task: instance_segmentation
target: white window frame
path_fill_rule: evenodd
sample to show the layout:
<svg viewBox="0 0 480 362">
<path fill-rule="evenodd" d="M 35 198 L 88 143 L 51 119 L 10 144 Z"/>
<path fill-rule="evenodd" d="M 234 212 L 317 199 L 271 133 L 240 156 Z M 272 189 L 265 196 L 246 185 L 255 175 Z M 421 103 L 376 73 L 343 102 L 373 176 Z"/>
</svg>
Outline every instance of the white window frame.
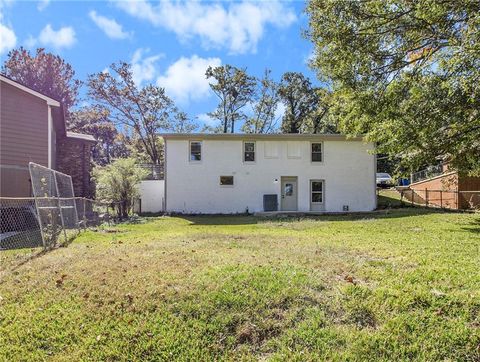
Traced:
<svg viewBox="0 0 480 362">
<path fill-rule="evenodd" d="M 257 158 L 257 150 L 256 143 L 255 141 L 251 141 L 245 140 L 247 141 L 243 141 L 242 150 L 242 158 L 243 162 L 249 164 L 253 164 L 256 162 Z M 253 152 L 254 156 L 254 160 L 252 161 L 248 161 L 245 159 L 245 155 L 246 151 L 245 150 L 245 145 L 248 143 L 252 143 L 254 146 L 254 150 Z"/>
<path fill-rule="evenodd" d="M 324 162 L 324 142 L 320 141 L 318 142 L 310 142 L 310 147 L 309 151 L 310 155 L 310 162 L 313 164 L 323 164 Z M 313 145 L 316 144 L 320 144 L 321 146 L 321 161 L 314 161 L 313 158 Z"/>
<path fill-rule="evenodd" d="M 325 181 L 320 179 L 311 179 L 310 182 L 310 201 L 312 204 L 323 205 L 325 202 Z M 322 190 L 321 192 L 317 191 L 313 191 L 313 187 L 312 186 L 313 182 L 320 182 L 322 185 Z M 321 202 L 317 202 L 313 201 L 313 193 L 321 193 L 322 195 L 322 200 Z"/>
<path fill-rule="evenodd" d="M 203 160 L 203 142 L 200 140 L 190 140 L 189 142 L 188 155 L 188 159 L 190 163 L 201 163 Z M 192 151 L 191 149 L 192 143 L 199 143 L 200 145 L 200 160 L 192 160 Z"/>
</svg>

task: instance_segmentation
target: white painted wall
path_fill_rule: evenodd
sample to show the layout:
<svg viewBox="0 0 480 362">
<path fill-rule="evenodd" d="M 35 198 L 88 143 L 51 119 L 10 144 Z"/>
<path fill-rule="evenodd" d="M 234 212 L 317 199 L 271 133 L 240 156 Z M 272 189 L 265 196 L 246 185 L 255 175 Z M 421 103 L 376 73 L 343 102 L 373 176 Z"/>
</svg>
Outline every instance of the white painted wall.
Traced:
<svg viewBox="0 0 480 362">
<path fill-rule="evenodd" d="M 164 180 L 145 180 L 140 183 L 139 187 L 141 203 L 141 213 L 150 212 L 155 213 L 164 211 Z"/>
<path fill-rule="evenodd" d="M 324 210 L 328 212 L 343 212 L 343 205 L 349 205 L 349 211 L 370 211 L 376 209 L 375 176 L 375 156 L 367 151 L 373 149 L 373 144 L 366 144 L 360 141 L 324 140 L 323 163 L 312 163 L 310 155 L 311 140 L 256 140 L 256 162 L 244 164 L 242 155 L 244 139 L 202 139 L 202 162 L 189 162 L 189 139 L 167 139 L 166 138 L 166 210 L 170 212 L 193 213 L 235 213 L 263 211 L 263 194 L 277 194 L 279 203 L 281 196 L 281 176 L 298 176 L 298 211 L 310 211 L 310 179 L 324 179 Z M 219 176 L 234 175 L 234 186 L 219 186 Z"/>
</svg>

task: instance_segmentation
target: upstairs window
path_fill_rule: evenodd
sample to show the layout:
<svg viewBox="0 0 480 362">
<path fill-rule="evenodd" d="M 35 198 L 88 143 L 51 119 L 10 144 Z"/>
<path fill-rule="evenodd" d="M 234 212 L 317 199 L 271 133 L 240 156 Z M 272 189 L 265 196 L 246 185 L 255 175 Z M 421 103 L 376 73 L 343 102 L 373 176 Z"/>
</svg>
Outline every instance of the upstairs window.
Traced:
<svg viewBox="0 0 480 362">
<path fill-rule="evenodd" d="M 201 161 L 201 153 L 202 143 L 199 141 L 191 141 L 190 144 L 190 161 Z"/>
<path fill-rule="evenodd" d="M 255 160 L 255 142 L 244 142 L 244 162 L 254 162 Z"/>
<path fill-rule="evenodd" d="M 323 160 L 323 147 L 322 143 L 312 143 L 311 146 L 311 161 L 314 162 L 322 162 Z"/>
<path fill-rule="evenodd" d="M 234 177 L 232 176 L 220 176 L 220 185 L 223 186 L 233 186 L 234 182 Z"/>
</svg>

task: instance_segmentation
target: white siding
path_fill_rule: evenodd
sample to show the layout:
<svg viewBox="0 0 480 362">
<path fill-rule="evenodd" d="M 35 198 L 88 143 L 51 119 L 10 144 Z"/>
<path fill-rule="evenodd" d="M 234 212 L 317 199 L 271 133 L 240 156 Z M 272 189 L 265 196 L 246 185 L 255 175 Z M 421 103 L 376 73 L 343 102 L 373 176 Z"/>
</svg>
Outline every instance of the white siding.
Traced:
<svg viewBox="0 0 480 362">
<path fill-rule="evenodd" d="M 242 152 L 243 139 L 204 139 L 202 145 L 202 162 L 189 162 L 189 140 L 167 138 L 166 165 L 166 210 L 171 212 L 194 213 L 235 213 L 263 211 L 263 194 L 277 194 L 279 203 L 281 195 L 281 176 L 298 176 L 298 211 L 310 211 L 310 179 L 325 180 L 324 191 L 325 212 L 343 212 L 343 205 L 349 205 L 349 211 L 370 211 L 376 208 L 375 181 L 375 157 L 366 151 L 373 149 L 373 145 L 357 141 L 324 140 L 323 162 L 317 163 L 311 162 L 310 152 L 311 142 L 306 140 L 292 141 L 255 140 L 256 144 L 255 162 L 243 163 Z M 227 187 L 219 185 L 219 176 L 234 176 L 234 185 Z M 267 142 L 272 143 L 266 147 Z"/>
<path fill-rule="evenodd" d="M 139 184 L 139 188 L 141 203 L 141 213 L 148 212 L 155 213 L 163 211 L 164 201 L 164 180 L 144 180 Z"/>
<path fill-rule="evenodd" d="M 264 141 L 264 152 L 265 158 L 278 158 L 279 156 L 279 142 L 275 141 Z"/>
</svg>

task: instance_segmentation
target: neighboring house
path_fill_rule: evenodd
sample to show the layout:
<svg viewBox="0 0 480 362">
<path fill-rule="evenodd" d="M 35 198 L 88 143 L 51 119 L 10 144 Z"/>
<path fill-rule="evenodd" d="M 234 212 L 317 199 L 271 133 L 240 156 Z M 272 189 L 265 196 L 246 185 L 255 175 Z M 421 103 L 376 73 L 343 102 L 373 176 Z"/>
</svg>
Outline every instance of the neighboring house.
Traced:
<svg viewBox="0 0 480 362">
<path fill-rule="evenodd" d="M 371 211 L 376 208 L 376 159 L 373 153 L 374 145 L 370 143 L 364 143 L 362 138 L 347 139 L 340 135 L 272 134 L 164 134 L 165 146 L 165 208 L 166 212 L 193 213 L 235 213 L 273 211 L 324 212 L 354 212 Z"/>
<path fill-rule="evenodd" d="M 414 202 L 421 204 L 425 204 L 454 209 L 466 209 L 480 207 L 480 177 L 470 177 L 458 175 L 458 172 L 449 168 L 448 163 L 443 163 L 412 174 L 409 188 L 415 192 L 414 198 Z M 411 202 L 411 197 L 408 192 L 404 194 Z"/>
<path fill-rule="evenodd" d="M 27 197 L 32 195 L 30 177 L 28 167 L 30 161 L 71 175 L 73 180 L 75 195 L 91 197 L 93 193 L 93 186 L 90 180 L 90 163 L 91 148 L 95 141 L 92 136 L 73 133 L 66 131 L 63 107 L 60 102 L 33 90 L 0 74 L 0 197 Z"/>
</svg>

